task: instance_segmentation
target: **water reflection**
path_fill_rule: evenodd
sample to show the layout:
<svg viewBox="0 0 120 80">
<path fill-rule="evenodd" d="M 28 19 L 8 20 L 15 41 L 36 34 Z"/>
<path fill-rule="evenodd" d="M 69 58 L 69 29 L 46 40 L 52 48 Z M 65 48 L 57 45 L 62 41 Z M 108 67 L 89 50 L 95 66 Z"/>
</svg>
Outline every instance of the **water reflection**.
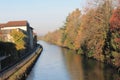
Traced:
<svg viewBox="0 0 120 80">
<path fill-rule="evenodd" d="M 40 57 L 37 62 L 32 71 L 28 77 L 27 80 L 120 80 L 120 76 L 114 72 L 115 71 L 108 66 L 94 60 L 89 59 L 84 57 L 77 54 L 76 53 L 75 51 L 63 48 L 61 48 L 57 46 L 41 41 L 38 43 L 42 44 L 44 49 Z"/>
<path fill-rule="evenodd" d="M 82 61 L 81 63 L 82 60 L 79 55 L 74 54 L 72 54 L 77 52 L 74 51 L 65 49 L 65 48 L 62 49 L 63 53 L 63 58 L 64 56 L 66 66 L 69 73 L 71 77 L 71 80 L 84 80 L 83 72 L 82 68 L 81 64 L 82 66 Z"/>
<path fill-rule="evenodd" d="M 66 66 L 68 70 L 71 77 L 71 80 L 120 80 L 120 76 L 116 73 L 115 72 L 112 68 L 109 67 L 109 66 L 97 61 L 90 59 L 87 58 L 83 56 L 81 56 L 77 54 L 72 54 L 77 52 L 68 49 L 64 49 L 64 47 L 62 50 L 64 54 L 63 55 L 65 56 L 63 56 L 65 60 Z"/>
<path fill-rule="evenodd" d="M 66 66 L 65 68 L 64 58 L 62 54 L 61 55 L 62 51 L 61 48 L 57 46 L 47 43 L 46 43 L 42 41 L 40 41 L 40 44 L 44 45 L 43 46 L 43 51 L 40 57 L 37 62 L 32 71 L 28 77 L 27 80 L 70 80 L 69 73 L 67 71 Z"/>
</svg>

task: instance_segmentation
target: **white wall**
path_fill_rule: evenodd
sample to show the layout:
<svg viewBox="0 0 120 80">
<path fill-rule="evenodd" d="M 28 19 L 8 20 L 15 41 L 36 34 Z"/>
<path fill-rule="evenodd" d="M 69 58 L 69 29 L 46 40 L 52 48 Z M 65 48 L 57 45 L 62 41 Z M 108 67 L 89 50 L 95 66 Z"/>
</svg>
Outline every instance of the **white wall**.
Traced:
<svg viewBox="0 0 120 80">
<path fill-rule="evenodd" d="M 25 26 L 15 26 L 11 27 L 5 27 L 1 28 L 1 30 L 14 29 L 18 29 L 18 28 L 23 30 L 26 31 L 27 31 L 27 27 Z"/>
<path fill-rule="evenodd" d="M 6 30 L 17 29 L 21 29 L 27 32 L 27 36 L 29 37 L 29 40 L 28 40 L 30 48 L 32 49 L 33 47 L 33 36 L 32 29 L 30 27 L 24 26 L 14 26 L 12 27 L 4 27 L 0 29 L 2 30 Z M 9 38 L 10 40 L 10 37 Z"/>
</svg>

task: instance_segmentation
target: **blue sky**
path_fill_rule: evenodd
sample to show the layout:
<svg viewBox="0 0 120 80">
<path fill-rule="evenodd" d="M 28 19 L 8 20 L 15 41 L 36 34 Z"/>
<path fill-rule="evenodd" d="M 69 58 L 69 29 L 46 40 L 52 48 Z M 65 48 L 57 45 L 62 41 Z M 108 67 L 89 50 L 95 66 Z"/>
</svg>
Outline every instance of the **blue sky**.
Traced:
<svg viewBox="0 0 120 80">
<path fill-rule="evenodd" d="M 40 35 L 46 34 L 47 32 L 56 30 L 57 29 L 61 27 L 64 23 L 67 15 L 71 12 L 77 8 L 82 9 L 84 6 L 85 8 L 85 0 L 0 0 L 0 23 L 3 23 L 8 21 L 23 20 L 27 20 L 34 29 L 37 34 Z"/>
</svg>

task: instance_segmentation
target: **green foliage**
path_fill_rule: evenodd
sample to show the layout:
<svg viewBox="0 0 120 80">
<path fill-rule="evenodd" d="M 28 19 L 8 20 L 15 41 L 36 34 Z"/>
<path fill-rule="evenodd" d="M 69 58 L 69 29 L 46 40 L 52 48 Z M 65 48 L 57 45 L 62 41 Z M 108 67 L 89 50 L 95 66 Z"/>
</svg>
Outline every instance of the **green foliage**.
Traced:
<svg viewBox="0 0 120 80">
<path fill-rule="evenodd" d="M 88 57 L 92 57 L 94 53 L 92 52 L 94 51 L 89 51 L 87 54 Z"/>
<path fill-rule="evenodd" d="M 61 41 L 63 44 L 65 40 L 67 35 L 64 33 L 62 35 L 62 39 Z"/>
<path fill-rule="evenodd" d="M 79 48 L 77 52 L 79 54 L 83 54 L 83 50 Z"/>
<path fill-rule="evenodd" d="M 10 34 L 13 38 L 13 41 L 16 45 L 17 50 L 20 50 L 25 49 L 25 45 L 26 43 L 25 42 L 26 34 L 25 34 L 20 30 L 12 30 Z"/>
<path fill-rule="evenodd" d="M 115 51 L 112 51 L 112 56 L 114 57 L 118 57 L 119 55 L 120 54 Z"/>
</svg>

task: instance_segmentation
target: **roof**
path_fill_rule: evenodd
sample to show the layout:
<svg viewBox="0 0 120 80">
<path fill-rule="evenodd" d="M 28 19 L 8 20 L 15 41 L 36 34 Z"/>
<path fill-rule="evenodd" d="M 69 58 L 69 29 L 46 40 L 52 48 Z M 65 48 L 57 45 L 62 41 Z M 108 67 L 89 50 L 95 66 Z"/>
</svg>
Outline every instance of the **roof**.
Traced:
<svg viewBox="0 0 120 80">
<path fill-rule="evenodd" d="M 28 26 L 29 28 L 33 30 L 33 29 L 26 20 L 22 20 L 24 21 L 8 21 L 10 22 L 0 24 L 0 28 L 7 27 L 19 27 L 17 26 L 21 27 L 24 26 Z"/>
<path fill-rule="evenodd" d="M 0 24 L 0 28 L 5 26 L 5 24 Z"/>
<path fill-rule="evenodd" d="M 5 23 L 5 27 L 9 27 L 16 26 L 26 26 L 28 22 L 26 21 L 9 21 L 6 25 Z"/>
</svg>

